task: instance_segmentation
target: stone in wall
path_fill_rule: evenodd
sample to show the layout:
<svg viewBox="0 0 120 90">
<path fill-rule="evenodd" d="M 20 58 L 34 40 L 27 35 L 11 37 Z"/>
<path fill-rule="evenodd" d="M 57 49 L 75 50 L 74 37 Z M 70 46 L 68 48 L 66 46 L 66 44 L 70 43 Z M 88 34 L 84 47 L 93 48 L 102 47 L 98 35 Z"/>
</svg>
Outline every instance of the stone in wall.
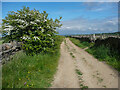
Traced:
<svg viewBox="0 0 120 90">
<path fill-rule="evenodd" d="M 2 59 L 9 60 L 9 57 L 14 54 L 21 49 L 21 42 L 17 42 L 16 41 L 9 43 L 5 43 L 1 45 L 0 46 L 0 64 L 2 61 Z"/>
</svg>

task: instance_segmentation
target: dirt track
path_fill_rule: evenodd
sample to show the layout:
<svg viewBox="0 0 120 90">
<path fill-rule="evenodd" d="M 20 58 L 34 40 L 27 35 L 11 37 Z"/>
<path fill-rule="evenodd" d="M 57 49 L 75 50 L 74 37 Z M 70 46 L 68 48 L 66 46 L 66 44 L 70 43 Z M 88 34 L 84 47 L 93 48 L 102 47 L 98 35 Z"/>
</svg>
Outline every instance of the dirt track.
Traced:
<svg viewBox="0 0 120 90">
<path fill-rule="evenodd" d="M 88 88 L 118 88 L 118 75 L 117 71 L 113 70 L 111 67 L 104 63 L 99 61 L 93 57 L 93 56 L 89 54 L 84 50 L 76 46 L 75 46 L 67 37 L 63 43 L 62 41 L 61 48 L 61 56 L 59 62 L 58 70 L 55 76 L 54 77 L 54 81 L 52 83 L 52 88 L 81 88 L 85 86 L 88 86 Z M 76 71 L 76 70 L 83 74 L 81 75 L 79 75 Z"/>
</svg>

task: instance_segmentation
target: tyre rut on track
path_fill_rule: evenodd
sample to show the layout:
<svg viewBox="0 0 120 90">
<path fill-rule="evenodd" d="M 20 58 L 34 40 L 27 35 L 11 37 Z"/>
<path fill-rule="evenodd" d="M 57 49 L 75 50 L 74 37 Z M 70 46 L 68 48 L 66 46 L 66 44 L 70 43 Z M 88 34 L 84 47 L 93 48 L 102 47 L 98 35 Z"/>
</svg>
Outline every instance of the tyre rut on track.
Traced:
<svg viewBox="0 0 120 90">
<path fill-rule="evenodd" d="M 89 88 L 118 88 L 118 72 L 110 67 L 110 66 L 104 63 L 99 61 L 96 59 L 91 55 L 85 51 L 85 50 L 78 47 L 72 43 L 69 39 L 70 38 L 65 38 L 64 42 L 62 42 L 61 47 L 61 56 L 59 61 L 58 68 L 57 72 L 54 77 L 54 81 L 52 83 L 52 88 L 80 88 L 84 86 L 87 86 Z M 77 74 L 76 70 L 80 71 Z M 80 76 L 79 73 L 82 73 Z"/>
</svg>

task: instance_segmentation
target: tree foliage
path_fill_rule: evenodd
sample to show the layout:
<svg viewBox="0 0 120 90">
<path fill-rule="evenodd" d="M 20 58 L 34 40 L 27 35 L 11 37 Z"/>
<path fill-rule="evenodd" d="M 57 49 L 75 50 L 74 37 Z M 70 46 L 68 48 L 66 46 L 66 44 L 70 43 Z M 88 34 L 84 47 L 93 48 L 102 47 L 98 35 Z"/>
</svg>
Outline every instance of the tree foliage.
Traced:
<svg viewBox="0 0 120 90">
<path fill-rule="evenodd" d="M 48 18 L 48 14 L 44 10 L 41 14 L 38 10 L 30 10 L 29 7 L 23 7 L 23 9 L 19 10 L 17 10 L 17 12 L 12 11 L 8 13 L 7 17 L 4 17 L 6 18 L 1 21 L 3 21 L 2 26 L 3 32 L 3 36 L 4 36 L 6 41 L 14 41 L 14 40 L 18 41 L 23 42 L 23 48 L 27 53 L 31 53 L 31 52 L 35 53 L 44 52 L 52 52 L 52 49 L 50 48 L 54 48 L 55 42 L 55 34 L 57 33 L 56 30 L 57 27 L 61 27 L 63 25 L 61 24 L 60 23 L 60 19 L 62 18 L 53 20 L 52 18 Z"/>
</svg>

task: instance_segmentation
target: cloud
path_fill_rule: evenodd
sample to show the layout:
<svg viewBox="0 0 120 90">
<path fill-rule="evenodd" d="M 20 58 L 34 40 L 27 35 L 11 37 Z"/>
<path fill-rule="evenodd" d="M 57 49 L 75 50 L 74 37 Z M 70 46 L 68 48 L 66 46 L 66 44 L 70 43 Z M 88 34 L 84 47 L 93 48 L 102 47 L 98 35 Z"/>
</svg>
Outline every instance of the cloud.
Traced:
<svg viewBox="0 0 120 90">
<path fill-rule="evenodd" d="M 83 5 L 86 6 L 86 10 L 91 11 L 101 11 L 110 9 L 111 11 L 114 7 L 116 9 L 117 7 L 118 9 L 117 2 L 84 2 Z"/>
<path fill-rule="evenodd" d="M 118 2 L 120 0 L 2 0 L 2 2 Z"/>
<path fill-rule="evenodd" d="M 82 0 L 80 1 L 87 2 L 119 2 L 119 0 L 85 0 L 87 1 Z"/>
<path fill-rule="evenodd" d="M 112 17 L 106 18 L 99 20 L 101 19 L 89 19 L 80 17 L 72 20 L 64 21 L 62 22 L 63 26 L 59 29 L 59 33 L 62 34 L 74 34 L 78 33 L 76 34 L 87 33 L 103 33 L 110 32 L 114 32 L 118 31 L 118 18 L 116 17 Z"/>
</svg>

